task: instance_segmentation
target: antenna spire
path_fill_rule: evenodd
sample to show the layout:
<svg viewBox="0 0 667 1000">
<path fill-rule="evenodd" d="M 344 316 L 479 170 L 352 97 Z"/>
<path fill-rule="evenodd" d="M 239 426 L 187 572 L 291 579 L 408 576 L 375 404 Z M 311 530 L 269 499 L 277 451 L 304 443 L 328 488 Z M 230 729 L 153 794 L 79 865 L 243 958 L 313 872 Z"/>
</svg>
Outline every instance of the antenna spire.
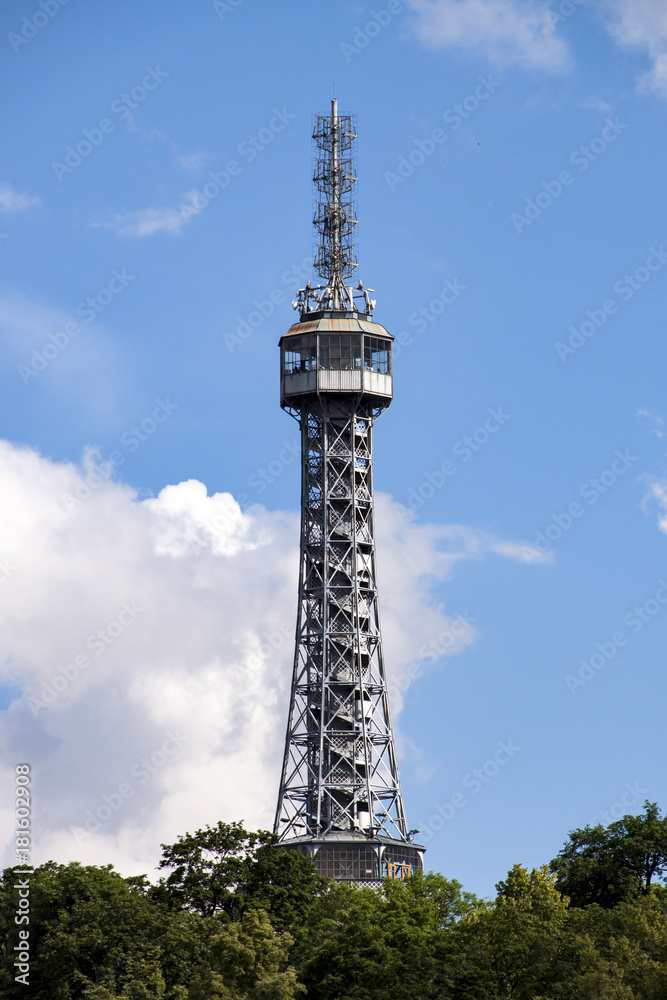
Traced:
<svg viewBox="0 0 667 1000">
<path fill-rule="evenodd" d="M 313 180 L 317 193 L 317 200 L 313 222 L 318 235 L 314 258 L 314 268 L 325 283 L 314 288 L 301 289 L 293 305 L 303 314 L 323 310 L 371 314 L 376 303 L 368 296 L 372 289 L 364 289 L 361 283 L 354 289 L 346 283 L 355 273 L 357 266 L 354 235 L 357 223 L 355 197 L 356 182 L 356 117 L 339 115 L 334 85 L 330 116 L 317 116 L 314 122 L 313 135 L 316 157 Z"/>
</svg>

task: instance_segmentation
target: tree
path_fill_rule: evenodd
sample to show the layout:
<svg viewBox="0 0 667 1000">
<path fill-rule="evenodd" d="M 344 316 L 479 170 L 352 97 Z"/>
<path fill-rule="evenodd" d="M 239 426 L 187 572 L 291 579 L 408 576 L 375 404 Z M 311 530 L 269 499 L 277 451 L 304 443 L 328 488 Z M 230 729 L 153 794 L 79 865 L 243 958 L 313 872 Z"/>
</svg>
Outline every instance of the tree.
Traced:
<svg viewBox="0 0 667 1000">
<path fill-rule="evenodd" d="M 176 843 L 169 845 L 162 844 L 162 856 L 158 868 L 173 868 L 167 879 L 162 879 L 153 892 L 153 897 L 164 901 L 170 905 L 208 916 L 224 913 L 231 917 L 239 914 L 238 890 L 244 879 L 246 859 L 252 855 L 256 847 L 271 842 L 274 835 L 264 832 L 247 832 L 240 822 L 225 823 L 220 820 L 215 827 L 208 826 L 195 832 L 179 836 Z"/>
<path fill-rule="evenodd" d="M 463 893 L 459 884 L 432 873 L 425 875 L 418 873 L 405 881 L 386 879 L 381 892 L 348 885 L 333 885 L 312 910 L 308 925 L 302 928 L 294 951 L 294 961 L 302 981 L 308 986 L 308 1000 L 431 1000 L 448 995 L 441 991 L 442 979 L 437 953 L 438 943 L 457 922 L 480 905 L 472 895 Z"/>
<path fill-rule="evenodd" d="M 214 827 L 209 827 L 180 836 L 174 845 L 162 845 L 163 853 L 159 868 L 174 868 L 172 872 L 151 891 L 153 898 L 164 901 L 169 906 L 183 908 L 205 916 L 221 916 L 238 921 L 249 907 L 261 906 L 268 911 L 276 929 L 284 929 L 304 919 L 306 910 L 316 896 L 324 891 L 328 882 L 319 875 L 308 858 L 296 851 L 288 851 L 276 846 L 279 838 L 267 831 L 249 832 L 238 821 L 230 824 L 220 822 Z"/>
<path fill-rule="evenodd" d="M 99 986 L 102 1000 L 105 988 L 113 997 L 117 994 L 128 1000 L 176 1000 L 175 987 L 188 983 L 194 968 L 206 960 L 209 953 L 208 942 L 219 927 L 218 922 L 198 920 L 186 913 L 171 912 L 148 896 L 145 880 L 134 878 L 126 880 L 110 866 L 103 867 L 85 866 L 75 863 L 65 866 L 49 862 L 33 871 L 30 877 L 30 996 L 36 1000 L 79 1000 L 86 991 Z M 11 958 L 16 941 L 16 929 L 13 919 L 16 902 L 14 869 L 6 869 L 0 888 L 0 917 L 5 960 L 0 970 L 0 995 L 7 1000 L 26 996 L 25 987 L 14 982 Z"/>
<path fill-rule="evenodd" d="M 604 828 L 600 825 L 571 831 L 568 841 L 549 866 L 556 875 L 556 884 L 560 891 L 569 896 L 573 906 L 581 907 L 594 903 L 604 907 L 612 907 L 618 904 L 650 893 L 655 880 L 661 880 L 667 872 L 667 817 L 663 817 L 657 804 L 646 801 L 644 814 L 637 816 L 628 815 Z"/>
<path fill-rule="evenodd" d="M 251 909 L 244 914 L 241 921 L 228 923 L 212 941 L 210 966 L 199 971 L 192 985 L 189 1000 L 295 1000 L 305 994 L 305 988 L 297 982 L 296 972 L 288 963 L 288 956 L 293 940 L 289 934 L 278 935 L 273 929 L 266 912 L 260 909 Z"/>
<path fill-rule="evenodd" d="M 267 843 L 258 848 L 254 855 L 245 859 L 243 876 L 239 889 L 245 907 L 262 907 L 268 911 L 273 927 L 279 931 L 301 926 L 306 922 L 309 911 L 318 897 L 327 890 L 329 881 L 319 875 L 309 858 L 300 852 L 281 848 L 272 843 Z"/>
</svg>

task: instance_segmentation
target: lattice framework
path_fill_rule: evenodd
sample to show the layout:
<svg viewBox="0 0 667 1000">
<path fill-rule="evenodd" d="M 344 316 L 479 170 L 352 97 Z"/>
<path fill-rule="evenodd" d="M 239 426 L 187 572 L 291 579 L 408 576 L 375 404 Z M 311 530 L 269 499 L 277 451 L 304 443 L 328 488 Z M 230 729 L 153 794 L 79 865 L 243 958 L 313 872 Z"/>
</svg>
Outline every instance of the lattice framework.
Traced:
<svg viewBox="0 0 667 1000">
<path fill-rule="evenodd" d="M 372 431 L 378 405 L 358 398 L 321 396 L 308 398 L 297 412 L 302 434 L 302 510 L 299 597 L 291 704 L 275 829 L 282 839 L 307 836 L 321 837 L 334 831 L 355 831 L 407 840 L 407 829 L 396 760 L 385 681 L 376 578 L 372 470 Z"/>
</svg>

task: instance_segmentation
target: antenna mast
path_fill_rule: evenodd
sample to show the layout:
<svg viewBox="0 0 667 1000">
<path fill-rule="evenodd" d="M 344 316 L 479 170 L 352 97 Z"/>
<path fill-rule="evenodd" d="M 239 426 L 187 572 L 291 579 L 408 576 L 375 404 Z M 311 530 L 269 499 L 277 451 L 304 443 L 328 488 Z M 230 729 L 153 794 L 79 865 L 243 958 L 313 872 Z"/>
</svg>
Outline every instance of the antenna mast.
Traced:
<svg viewBox="0 0 667 1000">
<path fill-rule="evenodd" d="M 357 266 L 354 235 L 357 223 L 355 197 L 356 175 L 356 116 L 342 116 L 338 114 L 337 98 L 331 100 L 331 116 L 316 116 L 313 125 L 313 138 L 316 155 L 313 180 L 317 193 L 313 222 L 319 237 L 315 249 L 314 268 L 325 283 L 312 288 L 309 281 L 305 289 L 301 289 L 292 305 L 303 314 L 322 311 L 338 311 L 371 314 L 376 303 L 368 297 L 372 289 L 365 289 L 360 281 L 355 289 L 345 282 L 354 277 Z"/>
</svg>

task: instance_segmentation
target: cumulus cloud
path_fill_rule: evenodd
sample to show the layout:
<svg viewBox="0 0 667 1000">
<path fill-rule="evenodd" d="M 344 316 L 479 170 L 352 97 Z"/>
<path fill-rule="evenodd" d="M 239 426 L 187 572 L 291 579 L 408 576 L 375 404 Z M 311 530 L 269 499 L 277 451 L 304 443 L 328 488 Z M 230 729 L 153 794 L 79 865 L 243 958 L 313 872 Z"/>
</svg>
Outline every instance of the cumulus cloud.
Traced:
<svg viewBox="0 0 667 1000">
<path fill-rule="evenodd" d="M 555 31 L 556 20 L 550 16 L 548 5 L 536 0 L 409 0 L 410 5 L 417 13 L 416 31 L 421 40 L 430 47 L 452 47 L 481 54 L 496 64 L 505 65 L 517 64 L 523 67 L 559 71 L 568 67 L 570 60 L 568 47 Z"/>
<path fill-rule="evenodd" d="M 165 487 L 156 498 L 140 500 L 133 489 L 98 468 L 90 451 L 80 465 L 52 462 L 32 450 L 0 441 L 0 679 L 8 700 L 0 731 L 1 829 L 12 831 L 12 787 L 16 762 L 32 764 L 36 842 L 33 861 L 114 862 L 122 872 L 153 872 L 161 843 L 218 819 L 244 819 L 251 827 L 270 826 L 276 797 L 289 693 L 296 599 L 299 519 L 295 512 L 271 512 L 258 505 L 243 511 L 228 492 L 209 496 L 203 483 L 193 480 Z M 459 561 L 499 550 L 500 542 L 470 529 L 408 523 L 391 497 L 377 497 L 379 571 L 389 682 L 403 690 L 418 674 L 405 673 L 423 645 L 447 634 L 453 637 L 439 652 L 458 652 L 474 639 L 474 626 L 452 630 L 455 614 L 433 600 L 433 583 L 451 576 Z M 10 836 L 1 846 L 5 864 L 13 860 Z"/>
<path fill-rule="evenodd" d="M 653 62 L 650 70 L 641 76 L 638 82 L 640 91 L 656 93 L 667 99 L 667 8 L 663 0 L 601 0 L 602 9 L 607 16 L 607 27 L 613 38 L 620 46 L 645 52 Z"/>
<path fill-rule="evenodd" d="M 30 196 L 24 193 L 19 193 L 10 186 L 6 184 L 0 184 L 0 212 L 6 213 L 11 212 L 19 212 L 24 211 L 40 203 L 40 198 Z"/>
</svg>

